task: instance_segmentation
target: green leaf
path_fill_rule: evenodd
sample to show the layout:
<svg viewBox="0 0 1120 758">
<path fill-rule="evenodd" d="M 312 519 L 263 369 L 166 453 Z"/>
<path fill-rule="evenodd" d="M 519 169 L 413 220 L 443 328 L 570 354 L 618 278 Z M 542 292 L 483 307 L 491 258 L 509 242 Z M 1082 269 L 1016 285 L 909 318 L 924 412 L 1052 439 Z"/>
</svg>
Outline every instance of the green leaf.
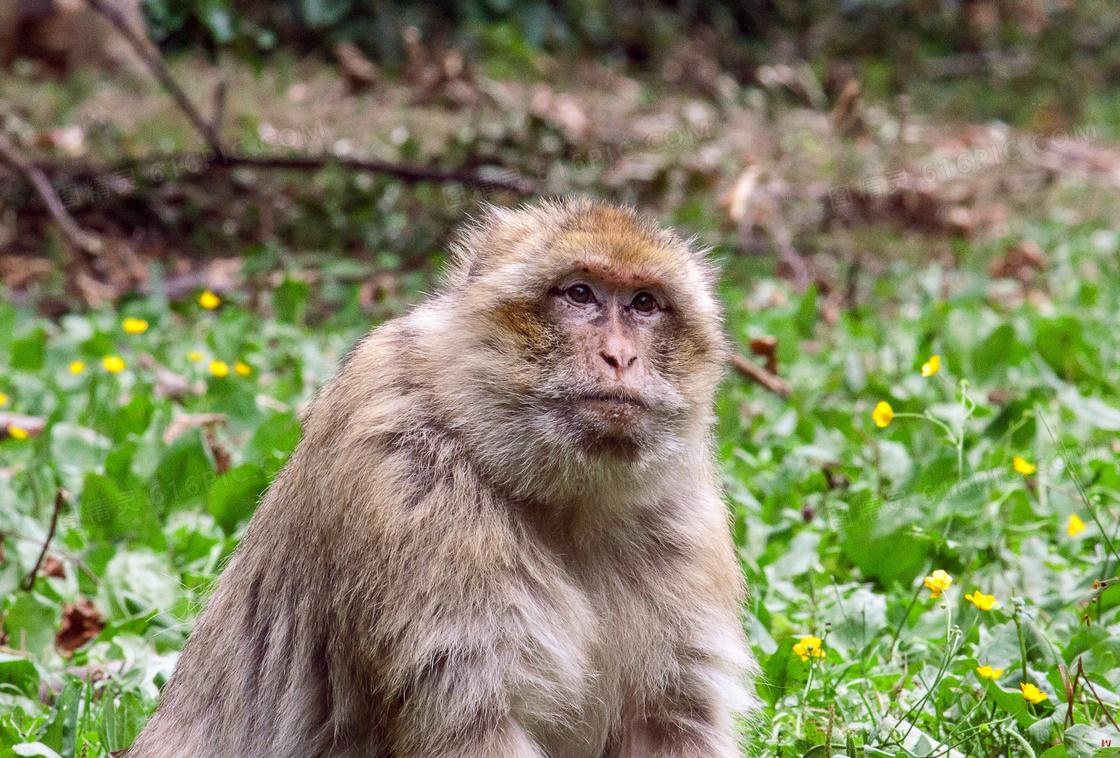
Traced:
<svg viewBox="0 0 1120 758">
<path fill-rule="evenodd" d="M 1068 727 L 1063 736 L 1063 744 L 1071 758 L 1103 758 L 1120 754 L 1120 732 L 1110 727 L 1101 727 L 1084 724 L 1078 724 Z"/>
<path fill-rule="evenodd" d="M 1120 431 L 1120 409 L 1096 397 L 1087 397 L 1080 394 L 1071 386 L 1066 385 L 1058 393 L 1059 401 L 1071 411 L 1078 419 L 1095 428 L 1107 431 Z"/>
<path fill-rule="evenodd" d="M 90 472 L 84 479 L 79 502 L 79 513 L 81 524 L 95 540 L 102 540 L 110 542 L 127 541 L 143 542 L 154 547 L 161 547 L 163 543 L 158 518 L 144 490 L 124 490 L 108 477 Z"/>
<path fill-rule="evenodd" d="M 47 336 L 45 331 L 42 327 L 34 329 L 29 335 L 13 341 L 11 348 L 11 368 L 20 369 L 31 371 L 37 371 L 43 368 L 45 360 Z"/>
<path fill-rule="evenodd" d="M 245 463 L 231 469 L 212 482 L 207 498 L 207 508 L 227 534 L 232 534 L 238 526 L 252 515 L 261 496 L 268 484 L 268 477 L 263 469 L 255 463 Z"/>
<path fill-rule="evenodd" d="M 818 304 L 819 294 L 817 286 L 813 285 L 808 288 L 802 297 L 795 318 L 795 323 L 801 336 L 807 338 L 811 336 L 818 317 Z"/>
<path fill-rule="evenodd" d="M 81 708 L 81 697 L 84 687 L 82 681 L 72 676 L 67 678 L 62 690 L 55 699 L 52 718 L 39 736 L 40 742 L 56 750 L 61 754 L 69 756 L 76 754 L 78 720 Z"/>
<path fill-rule="evenodd" d="M 175 440 L 161 458 L 156 468 L 151 495 L 152 503 L 164 513 L 202 500 L 215 476 L 214 469 L 198 430 L 192 430 Z"/>
<path fill-rule="evenodd" d="M 873 513 L 862 512 L 854 515 L 845 525 L 841 543 L 845 555 L 868 577 L 876 578 L 887 587 L 896 582 L 908 587 L 929 561 L 929 543 L 916 535 L 909 517 L 910 507 L 906 501 L 890 501 L 881 505 L 870 504 L 866 507 L 875 509 Z"/>
<path fill-rule="evenodd" d="M 31 698 L 38 698 L 39 682 L 39 674 L 34 664 L 27 658 L 0 652 L 0 692 L 15 691 Z M 4 628 L 8 628 L 6 623 Z"/>
<path fill-rule="evenodd" d="M 45 758 L 62 758 L 57 752 L 40 742 L 35 742 L 31 743 L 21 743 L 13 746 L 12 751 L 18 756 L 39 756 Z"/>
<path fill-rule="evenodd" d="M 112 618 L 120 618 L 138 614 L 152 615 L 154 611 L 166 611 L 171 609 L 181 597 L 179 583 L 165 557 L 145 550 L 121 551 L 111 559 L 105 568 L 98 594 L 99 607 L 103 607 Z"/>
<path fill-rule="evenodd" d="M 121 751 L 129 747 L 139 734 L 146 722 L 149 709 L 145 702 L 134 693 L 125 692 L 105 700 L 98 726 L 98 733 L 105 749 L 111 752 Z"/>
<path fill-rule="evenodd" d="M 1018 689 L 1013 691 L 1004 689 L 994 682 L 987 680 L 987 694 L 995 701 L 997 705 L 1009 715 L 1015 718 L 1021 728 L 1025 728 L 1030 726 L 1035 720 L 1028 707 L 1028 703 Z"/>
<path fill-rule="evenodd" d="M 763 674 L 758 684 L 758 695 L 773 706 L 786 694 L 788 689 L 804 682 L 809 671 L 809 664 L 801 661 L 800 657 L 792 653 L 792 649 L 797 641 L 792 637 L 788 637 L 780 643 L 775 653 L 765 660 L 763 667 Z"/>
<path fill-rule="evenodd" d="M 273 294 L 273 305 L 279 319 L 283 322 L 291 324 L 303 324 L 311 289 L 307 283 L 287 276 Z"/>
<path fill-rule="evenodd" d="M 12 643 L 37 656 L 46 655 L 53 645 L 55 633 L 61 614 L 57 605 L 36 592 L 19 592 L 8 604 L 4 619 L 4 629 Z"/>
<path fill-rule="evenodd" d="M 247 446 L 246 457 L 259 461 L 277 462 L 275 466 L 265 464 L 271 476 L 285 462 L 295 448 L 300 438 L 301 428 L 298 417 L 291 413 L 277 413 L 270 416 L 258 426 Z"/>
</svg>

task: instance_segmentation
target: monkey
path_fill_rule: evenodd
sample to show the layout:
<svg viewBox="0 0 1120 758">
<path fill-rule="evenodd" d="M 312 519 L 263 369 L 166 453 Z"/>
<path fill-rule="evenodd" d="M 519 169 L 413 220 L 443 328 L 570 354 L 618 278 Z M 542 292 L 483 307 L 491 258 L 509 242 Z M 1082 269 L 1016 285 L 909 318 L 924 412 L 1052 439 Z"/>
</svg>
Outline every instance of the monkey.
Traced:
<svg viewBox="0 0 1120 758">
<path fill-rule="evenodd" d="M 360 340 L 306 410 L 298 447 L 268 489 L 188 640 L 151 719 L 126 756 L 137 758 L 729 758 L 742 754 L 742 730 L 758 707 L 750 680 L 755 667 L 742 626 L 743 581 L 718 483 L 712 435 L 714 396 L 728 355 L 712 265 L 698 246 L 631 208 L 578 197 L 510 208 L 488 207 L 452 243 L 448 270 L 436 291 L 406 314 L 384 323 Z"/>
</svg>

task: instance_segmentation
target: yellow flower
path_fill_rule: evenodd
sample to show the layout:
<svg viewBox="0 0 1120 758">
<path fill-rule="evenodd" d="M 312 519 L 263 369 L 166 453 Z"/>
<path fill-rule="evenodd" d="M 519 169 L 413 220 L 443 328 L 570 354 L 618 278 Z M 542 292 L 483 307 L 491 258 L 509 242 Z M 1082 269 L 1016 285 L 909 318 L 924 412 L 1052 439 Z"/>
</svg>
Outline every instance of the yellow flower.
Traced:
<svg viewBox="0 0 1120 758">
<path fill-rule="evenodd" d="M 1018 473 L 1024 476 L 1029 476 L 1035 473 L 1037 469 L 1035 465 L 1020 456 L 1014 456 L 1012 464 L 1013 469 Z"/>
<path fill-rule="evenodd" d="M 103 368 L 110 373 L 116 374 L 125 370 L 126 366 L 125 362 L 120 356 L 114 355 L 109 355 L 102 358 L 101 363 Z"/>
<path fill-rule="evenodd" d="M 122 329 L 129 334 L 141 334 L 147 331 L 149 327 L 149 323 L 145 320 L 139 318 L 129 317 L 122 320 Z"/>
<path fill-rule="evenodd" d="M 230 369 L 229 365 L 226 362 L 218 360 L 212 360 L 209 364 L 210 373 L 214 376 L 219 378 L 228 376 Z"/>
<path fill-rule="evenodd" d="M 241 361 L 237 361 L 234 366 L 234 370 L 239 376 L 246 377 L 252 374 L 252 368 L 247 364 Z"/>
<path fill-rule="evenodd" d="M 873 410 L 872 415 L 872 419 L 876 426 L 880 428 L 886 428 L 891 422 L 894 416 L 894 412 L 890 404 L 884 401 L 879 401 Z"/>
<path fill-rule="evenodd" d="M 810 658 L 819 659 L 824 657 L 825 653 L 822 646 L 823 642 L 819 637 L 810 635 L 806 636 L 802 636 L 798 642 L 794 644 L 792 649 L 794 653 L 800 657 L 802 661 L 809 661 Z"/>
<path fill-rule="evenodd" d="M 1020 687 L 1023 697 L 1029 702 L 1033 704 L 1038 704 L 1048 699 L 1048 696 L 1033 684 L 1025 682 L 1021 682 Z"/>
<path fill-rule="evenodd" d="M 924 377 L 931 377 L 939 372 L 941 364 L 941 357 L 937 354 L 933 354 L 921 367 L 921 375 Z"/>
<path fill-rule="evenodd" d="M 13 424 L 9 424 L 8 429 L 8 433 L 11 438 L 19 441 L 26 440 L 30 436 L 29 431 L 19 426 Z"/>
<path fill-rule="evenodd" d="M 982 611 L 987 611 L 997 606 L 998 602 L 994 595 L 985 594 L 977 589 L 972 593 L 965 595 L 965 599 L 972 603 L 975 607 Z"/>
<path fill-rule="evenodd" d="M 85 362 L 81 360 L 73 360 L 68 365 L 68 370 L 71 375 L 79 375 L 85 372 L 86 368 Z"/>
<path fill-rule="evenodd" d="M 6 406 L 11 401 L 8 395 L 0 391 L 0 407 Z"/>
<path fill-rule="evenodd" d="M 934 571 L 924 579 L 923 585 L 930 590 L 932 598 L 937 598 L 952 585 L 953 579 L 948 573 L 943 570 L 939 569 Z"/>
<path fill-rule="evenodd" d="M 998 679 L 1004 673 L 1004 669 L 998 669 L 988 665 L 984 665 L 976 667 L 976 672 L 982 679 L 993 680 Z"/>
<path fill-rule="evenodd" d="M 1086 525 L 1079 515 L 1075 514 L 1071 514 L 1068 519 L 1066 529 L 1067 536 L 1076 537 L 1086 530 Z"/>
<path fill-rule="evenodd" d="M 186 356 L 189 362 L 195 363 L 200 362 L 204 357 L 201 352 L 192 350 L 188 352 Z"/>
<path fill-rule="evenodd" d="M 216 294 L 209 290 L 204 290 L 199 296 L 198 301 L 200 306 L 205 309 L 210 310 L 216 309 L 221 303 L 221 298 Z"/>
</svg>

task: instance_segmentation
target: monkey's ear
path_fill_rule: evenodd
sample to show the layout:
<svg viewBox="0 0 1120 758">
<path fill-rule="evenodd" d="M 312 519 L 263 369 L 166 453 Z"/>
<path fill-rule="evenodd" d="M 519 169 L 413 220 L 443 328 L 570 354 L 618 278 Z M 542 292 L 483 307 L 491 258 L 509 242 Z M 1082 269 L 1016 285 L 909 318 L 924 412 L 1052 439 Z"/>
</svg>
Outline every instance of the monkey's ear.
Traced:
<svg viewBox="0 0 1120 758">
<path fill-rule="evenodd" d="M 726 267 L 727 258 L 716 254 L 713 247 L 702 242 L 698 235 L 693 235 L 683 240 L 683 244 L 690 254 L 703 268 L 708 276 L 715 280 L 721 277 Z"/>
<path fill-rule="evenodd" d="M 449 247 L 450 257 L 447 278 L 452 283 L 464 283 L 479 272 L 485 260 L 491 257 L 495 242 L 495 232 L 504 225 L 509 223 L 511 210 L 488 203 L 482 203 L 461 225 L 452 237 Z"/>
<path fill-rule="evenodd" d="M 527 205 L 512 208 L 483 203 L 467 220 L 452 239 L 449 249 L 451 256 L 448 277 L 450 283 L 465 283 L 485 269 L 488 263 L 511 256 L 526 242 L 539 239 L 549 225 L 541 222 L 548 213 L 549 204 Z"/>
</svg>

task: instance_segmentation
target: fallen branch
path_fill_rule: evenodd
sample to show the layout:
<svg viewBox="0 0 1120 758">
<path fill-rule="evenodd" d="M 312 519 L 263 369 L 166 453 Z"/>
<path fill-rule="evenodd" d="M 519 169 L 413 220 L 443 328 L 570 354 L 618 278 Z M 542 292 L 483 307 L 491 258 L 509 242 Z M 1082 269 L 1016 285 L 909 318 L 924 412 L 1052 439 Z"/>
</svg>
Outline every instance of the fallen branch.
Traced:
<svg viewBox="0 0 1120 758">
<path fill-rule="evenodd" d="M 24 178 L 33 189 L 45 206 L 68 244 L 76 250 L 91 255 L 96 255 L 101 252 L 102 244 L 98 238 L 83 230 L 68 212 L 48 178 L 36 165 L 23 156 L 12 142 L 4 135 L 0 133 L 0 160 L 7 164 Z"/>
<path fill-rule="evenodd" d="M 111 5 L 111 0 L 86 0 L 89 6 L 109 20 L 137 53 L 206 142 L 211 152 L 204 162 L 212 167 L 240 166 L 267 169 L 317 170 L 329 165 L 390 175 L 406 181 L 452 182 L 492 189 L 504 189 L 528 195 L 534 191 L 532 183 L 520 176 L 490 176 L 474 171 L 419 166 L 372 159 L 357 159 L 326 155 L 320 156 L 295 155 L 291 156 L 230 156 L 222 145 L 219 130 L 224 111 L 224 86 L 215 93 L 214 118 L 206 120 L 171 74 L 158 51 L 131 26 L 123 14 Z"/>
<path fill-rule="evenodd" d="M 131 26 L 124 14 L 108 0 L 85 0 L 89 6 L 108 20 L 126 40 L 159 82 L 168 92 L 206 142 L 215 157 L 221 160 L 225 154 L 215 127 L 215 123 L 204 118 L 171 74 L 155 47 Z"/>
<path fill-rule="evenodd" d="M 731 357 L 732 365 L 740 374 L 770 391 L 782 397 L 787 397 L 790 393 L 790 387 L 782 378 L 749 360 L 734 353 Z"/>
<path fill-rule="evenodd" d="M 21 584 L 21 588 L 25 591 L 30 591 L 51 543 L 55 535 L 61 510 L 69 499 L 69 495 L 61 486 L 57 492 L 47 535 L 35 564 L 26 576 Z"/>
<path fill-rule="evenodd" d="M 261 155 L 228 157 L 225 164 L 215 164 L 216 167 L 229 166 L 241 166 L 262 169 L 297 170 L 316 170 L 332 165 L 357 170 L 385 174 L 409 182 L 423 182 L 456 183 L 483 188 L 508 190 L 522 194 L 530 194 L 535 191 L 532 182 L 525 177 L 498 169 L 492 173 L 470 170 L 451 169 L 398 163 L 373 159 L 346 158 L 329 155 L 315 156 L 278 156 Z"/>
<path fill-rule="evenodd" d="M 483 167 L 476 169 L 460 169 L 404 163 L 368 158 L 336 156 L 330 154 L 308 155 L 227 155 L 222 159 L 186 152 L 179 152 L 139 159 L 127 159 L 114 164 L 95 164 L 70 160 L 42 160 L 34 164 L 37 169 L 54 177 L 57 185 L 85 185 L 91 190 L 106 191 L 108 184 L 100 180 L 106 176 L 138 186 L 142 183 L 161 184 L 186 175 L 195 175 L 238 167 L 257 170 L 318 171 L 332 166 L 354 171 L 364 171 L 390 176 L 408 183 L 455 183 L 481 189 L 507 191 L 520 195 L 529 195 L 535 193 L 535 185 L 531 180 L 512 171 L 498 167 Z M 76 199 L 81 192 L 74 192 Z"/>
</svg>

